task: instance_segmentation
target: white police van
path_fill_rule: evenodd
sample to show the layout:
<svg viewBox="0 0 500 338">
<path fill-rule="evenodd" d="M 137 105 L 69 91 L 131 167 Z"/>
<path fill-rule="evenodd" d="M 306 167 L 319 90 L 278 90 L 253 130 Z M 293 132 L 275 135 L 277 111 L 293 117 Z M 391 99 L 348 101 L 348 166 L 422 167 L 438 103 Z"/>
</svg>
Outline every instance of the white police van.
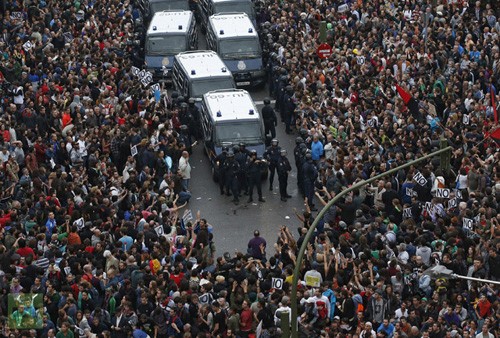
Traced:
<svg viewBox="0 0 500 338">
<path fill-rule="evenodd" d="M 172 74 L 173 85 L 176 91 L 182 96 L 186 98 L 193 98 L 199 102 L 202 98 L 204 94 L 212 90 L 223 89 L 228 89 L 235 88 L 233 77 L 230 71 L 218 55 L 213 51 L 186 51 L 175 56 Z"/>
<path fill-rule="evenodd" d="M 253 24 L 256 25 L 256 15 L 254 5 L 252 0 L 197 0 L 198 8 L 198 13 L 201 24 L 206 25 L 210 16 L 217 13 L 246 13 L 249 17 Z"/>
<path fill-rule="evenodd" d="M 223 146 L 237 145 L 241 142 L 245 142 L 247 150 L 256 150 L 258 157 L 262 157 L 265 150 L 265 140 L 263 120 L 253 100 L 247 90 L 237 89 L 219 90 L 211 91 L 203 95 L 201 110 L 202 126 L 205 150 L 210 159 L 212 166 L 214 179 L 217 180 L 218 170 L 217 164 L 215 159 L 222 151 Z M 263 177 L 267 177 L 267 166 L 264 166 L 262 170 Z"/>
<path fill-rule="evenodd" d="M 153 17 L 155 13 L 160 12 L 166 10 L 177 10 L 175 11 L 184 10 L 189 10 L 190 8 L 189 4 L 189 0 L 138 0 L 138 6 L 142 13 L 146 23 L 150 21 Z"/>
<path fill-rule="evenodd" d="M 264 84 L 266 80 L 266 74 L 262 59 L 262 52 L 258 34 L 254 26 L 246 13 L 222 13 L 213 15 L 209 19 L 208 29 L 206 35 L 208 48 L 217 52 L 224 61 L 233 74 L 237 86 L 256 86 Z"/>
<path fill-rule="evenodd" d="M 154 14 L 153 18 L 146 33 L 145 46 L 145 60 L 146 68 L 153 73 L 155 78 L 160 78 L 169 75 L 173 65 L 174 56 L 180 52 L 196 49 L 198 44 L 195 17 L 191 11 L 162 11 Z"/>
</svg>

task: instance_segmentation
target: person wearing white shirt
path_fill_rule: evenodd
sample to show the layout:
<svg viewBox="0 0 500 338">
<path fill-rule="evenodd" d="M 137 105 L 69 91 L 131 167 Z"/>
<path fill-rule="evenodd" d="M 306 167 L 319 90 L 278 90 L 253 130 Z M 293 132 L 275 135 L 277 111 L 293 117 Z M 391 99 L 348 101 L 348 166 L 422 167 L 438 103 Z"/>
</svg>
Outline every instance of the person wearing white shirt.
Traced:
<svg viewBox="0 0 500 338">
<path fill-rule="evenodd" d="M 407 303 L 403 302 L 401 303 L 401 307 L 395 311 L 395 319 L 400 320 L 402 316 L 407 318 L 409 314 L 407 307 L 406 309 L 406 304 Z"/>
<path fill-rule="evenodd" d="M 181 158 L 179 160 L 179 169 L 181 173 L 182 177 L 182 184 L 185 190 L 187 191 L 189 187 L 190 176 L 191 168 L 189 161 L 189 154 L 187 151 L 183 151 L 182 154 Z"/>
<path fill-rule="evenodd" d="M 481 332 L 474 337 L 479 338 L 494 338 L 495 336 L 491 333 L 490 333 L 488 329 L 488 325 L 487 324 L 483 324 Z"/>
<path fill-rule="evenodd" d="M 360 338 L 364 338 L 368 336 L 373 337 L 377 336 L 376 335 L 376 332 L 374 331 L 372 327 L 372 323 L 370 322 L 366 322 L 364 326 L 364 330 L 362 330 L 359 336 Z M 371 335 L 368 334 L 371 333 Z"/>
</svg>

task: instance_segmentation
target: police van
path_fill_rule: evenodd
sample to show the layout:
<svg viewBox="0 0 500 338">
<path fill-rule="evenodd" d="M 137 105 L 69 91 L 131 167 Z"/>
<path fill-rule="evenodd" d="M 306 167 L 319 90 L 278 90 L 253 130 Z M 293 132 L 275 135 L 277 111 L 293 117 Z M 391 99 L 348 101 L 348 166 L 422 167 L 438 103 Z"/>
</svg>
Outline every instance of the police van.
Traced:
<svg viewBox="0 0 500 338">
<path fill-rule="evenodd" d="M 160 12 L 166 10 L 174 10 L 178 11 L 183 10 L 190 10 L 189 0 L 138 0 L 138 6 L 141 11 L 143 16 L 146 23 L 150 21 L 153 17 L 155 13 Z"/>
<path fill-rule="evenodd" d="M 252 0 L 198 0 L 198 9 L 197 13 L 202 24 L 206 25 L 210 16 L 217 13 L 246 13 L 249 17 L 253 24 L 256 25 L 256 16 L 254 6 Z"/>
<path fill-rule="evenodd" d="M 233 77 L 230 71 L 218 55 L 213 51 L 186 51 L 175 56 L 172 74 L 173 85 L 176 91 L 182 96 L 186 98 L 194 98 L 197 102 L 201 101 L 204 94 L 212 90 L 223 89 L 230 89 L 235 88 Z"/>
<path fill-rule="evenodd" d="M 159 78 L 169 74 L 172 68 L 174 56 L 180 52 L 196 49 L 198 44 L 195 17 L 191 11 L 172 11 L 167 10 L 155 13 L 146 34 L 145 45 L 145 60 L 146 68 L 153 73 L 155 78 Z"/>
<path fill-rule="evenodd" d="M 208 48 L 217 52 L 224 61 L 233 74 L 237 86 L 256 86 L 264 84 L 266 80 L 266 74 L 262 59 L 262 52 L 258 34 L 248 16 L 244 13 L 223 13 L 212 15 L 209 19 L 208 29 L 206 35 Z"/>
<path fill-rule="evenodd" d="M 218 179 L 218 164 L 215 159 L 222 151 L 222 147 L 227 146 L 237 145 L 241 142 L 245 142 L 247 150 L 256 150 L 258 157 L 262 157 L 265 150 L 265 138 L 263 122 L 262 118 L 253 100 L 247 91 L 240 89 L 232 89 L 230 90 L 217 90 L 206 93 L 203 97 L 201 108 L 201 116 L 205 150 L 211 161 L 214 181 Z M 262 171 L 263 177 L 267 177 L 267 165 L 264 165 Z"/>
</svg>

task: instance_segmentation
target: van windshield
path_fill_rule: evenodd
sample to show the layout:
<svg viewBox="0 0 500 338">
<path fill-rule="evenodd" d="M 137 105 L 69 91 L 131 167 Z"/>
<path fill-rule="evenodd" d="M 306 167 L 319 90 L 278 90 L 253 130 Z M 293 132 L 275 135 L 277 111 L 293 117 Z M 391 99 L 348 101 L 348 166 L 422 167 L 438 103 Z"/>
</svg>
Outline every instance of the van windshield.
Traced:
<svg viewBox="0 0 500 338">
<path fill-rule="evenodd" d="M 199 80 L 194 80 L 192 83 L 192 96 L 197 98 L 201 97 L 206 93 L 210 91 L 221 89 L 231 89 L 235 87 L 232 77 L 220 77 L 216 78 Z"/>
<path fill-rule="evenodd" d="M 263 142 L 263 138 L 261 126 L 258 121 L 238 121 L 240 122 L 222 123 L 217 123 L 215 128 L 215 132 L 217 144 L 221 144 L 225 142 L 244 142 L 251 145 L 258 144 Z"/>
<path fill-rule="evenodd" d="M 166 0 L 168 1 L 151 2 L 150 4 L 152 12 L 153 13 L 159 12 L 165 10 L 189 10 L 188 0 Z"/>
<path fill-rule="evenodd" d="M 146 46 L 146 53 L 150 55 L 175 55 L 186 50 L 186 35 L 176 35 L 168 34 L 170 35 L 156 36 L 151 36 L 147 37 Z"/>
<path fill-rule="evenodd" d="M 247 2 L 235 1 L 224 1 L 222 2 L 214 3 L 215 9 L 214 13 L 235 12 L 242 13 L 246 13 L 250 19 L 255 19 L 255 14 L 251 0 Z"/>
<path fill-rule="evenodd" d="M 261 50 L 258 38 L 247 38 L 245 39 L 239 38 L 237 39 L 220 39 L 220 54 L 223 59 L 236 59 L 244 57 L 249 58 L 254 58 L 261 57 Z"/>
</svg>

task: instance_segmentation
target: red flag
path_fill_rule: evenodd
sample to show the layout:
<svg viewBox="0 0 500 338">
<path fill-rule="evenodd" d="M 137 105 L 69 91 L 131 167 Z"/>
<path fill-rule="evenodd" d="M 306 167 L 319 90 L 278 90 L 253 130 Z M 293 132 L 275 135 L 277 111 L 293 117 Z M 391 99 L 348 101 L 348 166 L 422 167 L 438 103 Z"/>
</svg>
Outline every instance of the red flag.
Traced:
<svg viewBox="0 0 500 338">
<path fill-rule="evenodd" d="M 496 107 L 495 96 L 494 90 L 492 85 L 490 85 L 490 89 L 491 103 L 493 109 L 494 115 L 494 122 L 496 126 L 498 123 L 498 115 Z"/>
<path fill-rule="evenodd" d="M 492 133 L 491 131 L 491 136 L 493 140 L 499 143 L 500 143 L 500 126 L 496 126 L 496 128 Z"/>
<path fill-rule="evenodd" d="M 407 104 L 408 106 L 408 102 L 412 99 L 412 95 L 397 84 L 396 85 L 396 89 L 399 94 L 403 100 L 406 106 Z"/>
</svg>

